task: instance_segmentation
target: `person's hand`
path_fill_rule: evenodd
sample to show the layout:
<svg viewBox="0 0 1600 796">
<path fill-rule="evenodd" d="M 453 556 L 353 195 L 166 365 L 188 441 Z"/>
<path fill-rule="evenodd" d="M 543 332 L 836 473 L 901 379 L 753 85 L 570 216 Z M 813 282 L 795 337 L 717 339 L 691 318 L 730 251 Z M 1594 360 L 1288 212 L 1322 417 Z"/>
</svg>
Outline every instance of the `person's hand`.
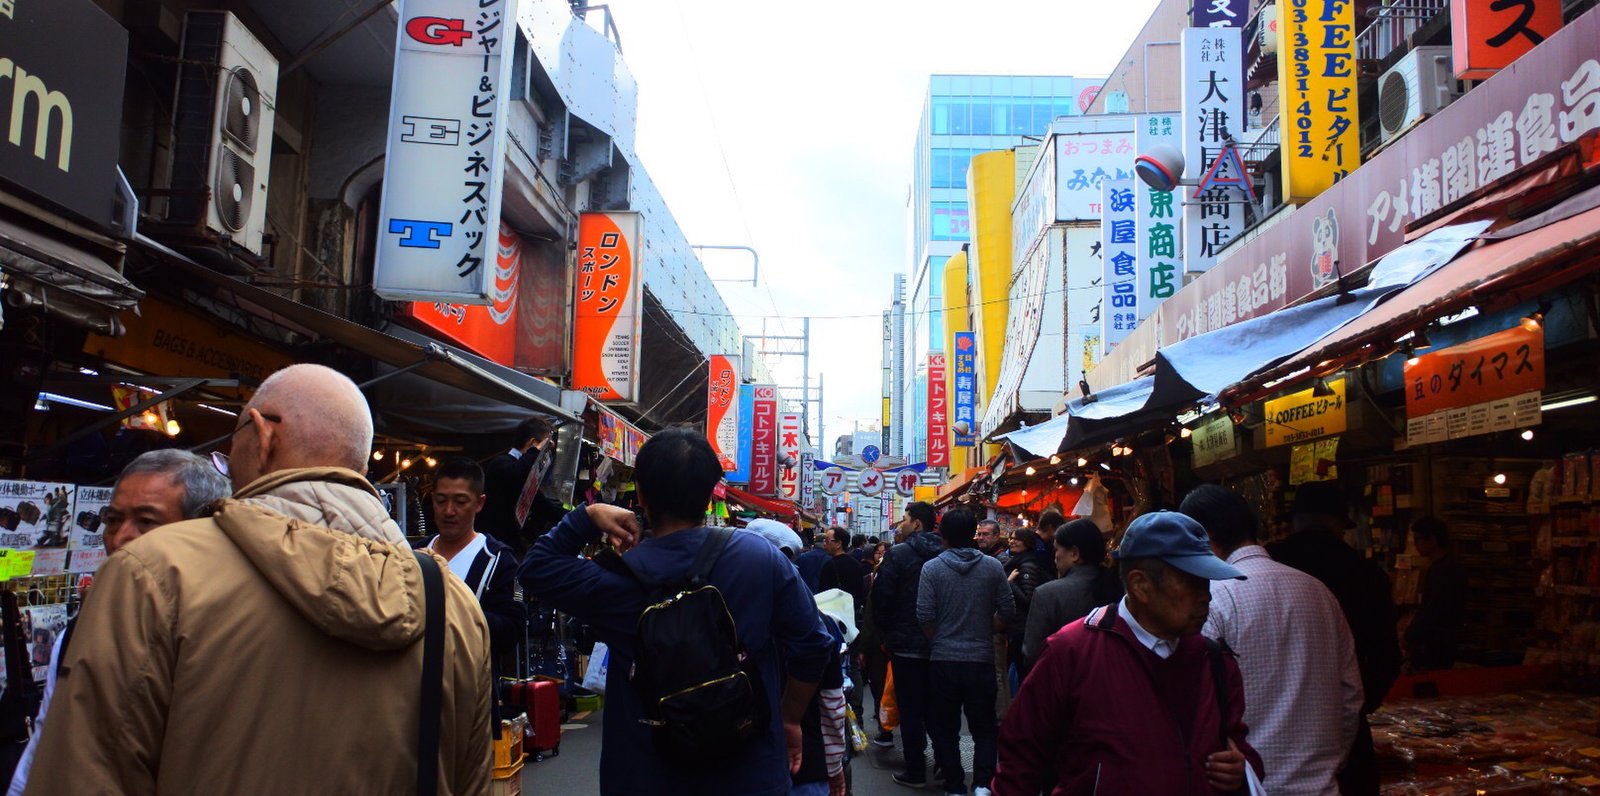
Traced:
<svg viewBox="0 0 1600 796">
<path fill-rule="evenodd" d="M 803 735 L 800 723 L 784 721 L 784 731 L 788 754 L 789 769 L 792 775 L 798 773 L 801 766 L 803 754 Z"/>
<path fill-rule="evenodd" d="M 829 776 L 829 796 L 845 796 L 846 792 L 846 775 L 842 768 L 838 774 Z"/>
<path fill-rule="evenodd" d="M 1017 580 L 1020 575 L 1021 569 L 1016 569 L 1009 574 L 1007 578 L 1008 581 L 1013 581 Z"/>
<path fill-rule="evenodd" d="M 1231 739 L 1227 750 L 1213 753 L 1208 756 L 1206 762 L 1206 771 L 1208 782 L 1213 789 L 1220 792 L 1229 793 L 1235 792 L 1245 785 L 1246 778 L 1245 767 L 1247 763 L 1245 757 Z"/>
<path fill-rule="evenodd" d="M 589 518 L 608 540 L 621 552 L 626 552 L 638 543 L 642 530 L 634 512 L 617 506 L 601 503 L 591 503 L 585 508 Z"/>
</svg>

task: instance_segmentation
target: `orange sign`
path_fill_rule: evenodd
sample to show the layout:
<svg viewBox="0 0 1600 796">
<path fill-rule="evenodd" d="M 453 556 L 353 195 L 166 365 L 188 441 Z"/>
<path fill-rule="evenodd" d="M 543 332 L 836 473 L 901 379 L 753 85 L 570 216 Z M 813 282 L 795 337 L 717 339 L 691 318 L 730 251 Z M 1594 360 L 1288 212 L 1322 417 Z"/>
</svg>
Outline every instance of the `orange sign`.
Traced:
<svg viewBox="0 0 1600 796">
<path fill-rule="evenodd" d="M 640 216 L 631 212 L 585 213 L 580 216 L 578 265 L 575 284 L 574 358 L 572 368 L 572 386 L 601 401 L 635 402 L 637 397 L 641 278 L 638 266 Z"/>
<path fill-rule="evenodd" d="M 1562 0 L 1451 0 L 1452 62 L 1456 79 L 1481 80 L 1492 76 L 1563 27 Z"/>
<path fill-rule="evenodd" d="M 738 368 L 733 358 L 725 355 L 712 355 L 709 359 L 707 438 L 716 452 L 724 472 L 732 472 L 739 469 L 738 400 L 740 380 Z"/>
<path fill-rule="evenodd" d="M 1542 328 L 1529 329 L 1519 325 L 1472 341 L 1408 360 L 1404 368 L 1408 417 L 1421 417 L 1441 410 L 1468 407 L 1544 389 L 1545 380 L 1544 341 Z"/>
<path fill-rule="evenodd" d="M 450 341 L 493 361 L 509 367 L 515 366 L 516 330 L 515 318 L 522 253 L 521 239 L 502 221 L 500 225 L 495 270 L 490 294 L 491 304 L 487 306 L 443 303 L 415 302 L 409 305 L 407 314 L 415 320 L 441 334 Z"/>
</svg>

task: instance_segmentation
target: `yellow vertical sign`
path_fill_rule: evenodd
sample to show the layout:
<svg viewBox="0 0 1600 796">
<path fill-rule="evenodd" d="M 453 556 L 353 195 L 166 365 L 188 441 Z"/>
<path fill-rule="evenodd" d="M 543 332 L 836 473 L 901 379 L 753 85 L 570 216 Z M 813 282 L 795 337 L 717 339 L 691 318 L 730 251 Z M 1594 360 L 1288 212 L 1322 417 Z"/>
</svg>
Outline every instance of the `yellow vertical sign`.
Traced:
<svg viewBox="0 0 1600 796">
<path fill-rule="evenodd" d="M 1355 14 L 1352 0 L 1288 0 L 1279 25 L 1278 67 L 1279 71 L 1281 153 L 1283 160 L 1283 195 L 1286 203 L 1305 203 L 1356 169 L 1361 162 L 1357 105 L 1357 80 Z"/>
</svg>

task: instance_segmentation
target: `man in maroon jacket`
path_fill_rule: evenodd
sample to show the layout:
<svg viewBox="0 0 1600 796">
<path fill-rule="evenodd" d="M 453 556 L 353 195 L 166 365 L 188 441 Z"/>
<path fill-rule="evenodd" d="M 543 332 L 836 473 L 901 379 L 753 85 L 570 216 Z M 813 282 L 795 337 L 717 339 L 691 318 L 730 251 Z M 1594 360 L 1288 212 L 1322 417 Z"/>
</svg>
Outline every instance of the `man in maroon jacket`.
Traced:
<svg viewBox="0 0 1600 796">
<path fill-rule="evenodd" d="M 1209 613 L 1210 580 L 1243 579 L 1245 575 L 1213 555 L 1204 528 L 1186 515 L 1163 511 L 1144 514 L 1130 523 L 1116 555 L 1127 594 L 1122 603 L 1097 609 L 1053 634 L 1011 705 L 1001 729 L 999 762 L 992 790 L 998 796 L 1035 796 L 1051 786 L 1056 796 L 1083 794 L 1143 796 L 1149 794 L 1205 796 L 1246 792 L 1248 764 L 1258 779 L 1262 771 L 1259 755 L 1246 742 L 1243 681 L 1231 653 L 1212 654 L 1200 631 Z M 1226 698 L 1222 705 L 1211 661 L 1223 661 Z"/>
</svg>

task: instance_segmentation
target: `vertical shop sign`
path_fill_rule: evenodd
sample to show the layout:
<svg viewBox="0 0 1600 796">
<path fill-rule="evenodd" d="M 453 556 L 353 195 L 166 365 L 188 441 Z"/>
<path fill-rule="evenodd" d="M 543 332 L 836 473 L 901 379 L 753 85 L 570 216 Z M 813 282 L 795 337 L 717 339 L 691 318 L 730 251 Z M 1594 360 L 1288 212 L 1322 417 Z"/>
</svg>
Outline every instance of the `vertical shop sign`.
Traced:
<svg viewBox="0 0 1600 796">
<path fill-rule="evenodd" d="M 1136 181 L 1137 257 L 1136 292 L 1139 321 L 1147 317 L 1165 300 L 1172 297 L 1180 286 L 1183 271 L 1182 250 L 1178 242 L 1181 225 L 1176 213 L 1178 194 L 1174 191 L 1159 191 L 1141 181 Z M 1140 117 L 1136 132 L 1137 149 L 1141 153 L 1148 153 L 1158 146 L 1169 146 L 1181 150 L 1183 143 L 1181 118 L 1174 114 L 1150 114 Z"/>
<path fill-rule="evenodd" d="M 777 455 L 778 461 L 778 497 L 791 501 L 798 501 L 800 497 L 801 463 L 800 455 L 802 450 L 801 437 L 801 416 L 797 413 L 786 413 L 779 414 Z"/>
<path fill-rule="evenodd" d="M 810 451 L 802 453 L 800 460 L 800 505 L 810 511 L 815 507 L 815 489 L 816 475 L 814 467 L 814 456 Z"/>
<path fill-rule="evenodd" d="M 1207 28 L 1243 27 L 1249 14 L 1250 0 L 1192 0 L 1190 13 L 1191 27 Z"/>
<path fill-rule="evenodd" d="M 1182 91 L 1184 114 L 1184 137 L 1185 177 L 1197 180 L 1211 172 L 1230 141 L 1242 136 L 1246 120 L 1242 36 L 1240 28 L 1188 28 L 1182 32 Z M 1217 254 L 1245 229 L 1244 193 L 1227 185 L 1214 185 L 1194 193 L 1184 202 L 1183 247 L 1182 263 L 1186 273 L 1203 273 L 1215 264 Z M 1227 174 L 1234 179 L 1248 179 L 1247 175 Z"/>
<path fill-rule="evenodd" d="M 947 467 L 950 463 L 948 402 L 946 392 L 947 383 L 946 378 L 947 357 L 943 351 L 932 351 L 927 354 L 928 370 L 928 396 L 927 415 L 928 421 L 927 464 L 933 467 Z"/>
<path fill-rule="evenodd" d="M 572 386 L 601 401 L 633 402 L 637 400 L 639 328 L 642 316 L 640 305 L 641 280 L 638 266 L 640 215 L 632 212 L 585 213 L 580 216 L 578 261 L 575 282 L 574 355 L 572 369 Z"/>
<path fill-rule="evenodd" d="M 491 305 L 497 232 L 499 228 L 505 153 L 504 136 L 512 59 L 503 55 L 514 32 L 515 0 L 403 0 L 399 14 L 373 289 L 384 299 Z"/>
<path fill-rule="evenodd" d="M 1562 0 L 1453 0 L 1450 4 L 1451 20 L 1452 64 L 1456 79 L 1481 80 L 1489 78 L 1543 41 L 1563 26 Z"/>
<path fill-rule="evenodd" d="M 751 492 L 759 496 L 772 497 L 777 495 L 777 461 L 778 435 L 777 388 L 772 385 L 759 385 L 754 388 L 752 434 L 751 474 L 749 483 Z"/>
<path fill-rule="evenodd" d="M 1357 118 L 1357 79 L 1355 13 L 1353 0 L 1291 0 L 1279 28 L 1278 58 L 1283 168 L 1283 200 L 1298 205 L 1309 201 L 1355 170 L 1361 163 L 1359 124 Z"/>
<path fill-rule="evenodd" d="M 707 437 L 717 455 L 725 473 L 736 471 L 739 465 L 738 456 L 738 405 L 740 375 L 736 361 L 729 355 L 712 355 L 709 359 Z"/>
<path fill-rule="evenodd" d="M 1102 218 L 1103 298 L 1101 314 L 1102 342 L 1105 351 L 1109 351 L 1138 325 L 1137 278 L 1137 205 L 1133 180 L 1116 180 L 1105 183 Z"/>
<path fill-rule="evenodd" d="M 738 387 L 737 446 L 736 465 L 734 470 L 725 472 L 725 479 L 730 483 L 749 485 L 751 473 L 754 400 L 754 385 L 742 384 Z"/>
<path fill-rule="evenodd" d="M 954 404 L 954 423 L 965 423 L 966 433 L 957 429 L 954 435 L 953 444 L 958 447 L 970 447 L 975 444 L 976 414 L 976 348 L 974 332 L 956 332 L 954 336 L 955 347 L 953 368 Z"/>
<path fill-rule="evenodd" d="M 890 311 L 883 311 L 882 373 L 881 398 L 882 405 L 881 432 L 881 445 L 883 450 L 891 450 L 892 410 L 894 347 L 894 314 Z"/>
</svg>

